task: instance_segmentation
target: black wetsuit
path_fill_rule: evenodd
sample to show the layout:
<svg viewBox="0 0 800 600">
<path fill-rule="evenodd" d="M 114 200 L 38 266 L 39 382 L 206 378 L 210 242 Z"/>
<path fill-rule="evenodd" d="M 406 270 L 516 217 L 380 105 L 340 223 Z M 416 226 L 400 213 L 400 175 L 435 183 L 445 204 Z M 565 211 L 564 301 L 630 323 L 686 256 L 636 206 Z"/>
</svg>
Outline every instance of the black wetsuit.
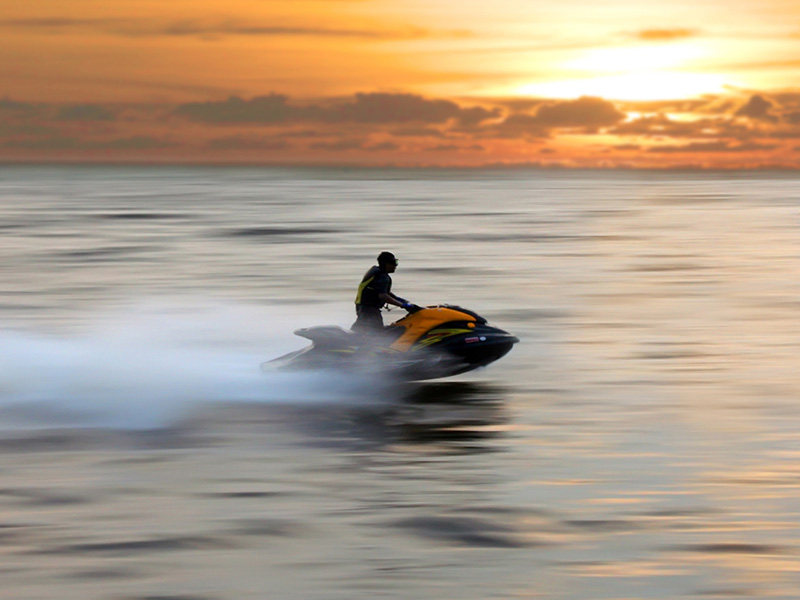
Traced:
<svg viewBox="0 0 800 600">
<path fill-rule="evenodd" d="M 359 287 L 355 302 L 357 318 L 351 329 L 358 332 L 380 332 L 384 330 L 383 318 L 380 309 L 385 303 L 379 296 L 391 293 L 392 280 L 390 276 L 378 266 L 373 266 L 365 274 Z"/>
</svg>

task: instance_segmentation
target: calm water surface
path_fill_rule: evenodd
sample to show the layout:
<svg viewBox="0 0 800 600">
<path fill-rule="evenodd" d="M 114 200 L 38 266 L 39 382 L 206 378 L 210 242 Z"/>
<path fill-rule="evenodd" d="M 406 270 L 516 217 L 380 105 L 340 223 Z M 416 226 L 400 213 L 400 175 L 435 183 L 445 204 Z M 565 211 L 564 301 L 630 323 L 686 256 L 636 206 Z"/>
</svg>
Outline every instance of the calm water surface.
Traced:
<svg viewBox="0 0 800 600">
<path fill-rule="evenodd" d="M 800 176 L 774 173 L 435 172 L 227 169 L 1 167 L 0 172 L 0 279 L 0 584 L 4 597 L 19 599 L 449 599 L 798 598 L 800 586 Z M 291 334 L 299 326 L 352 323 L 354 285 L 384 248 L 400 256 L 394 291 L 419 304 L 446 302 L 469 307 L 523 340 L 506 358 L 484 371 L 445 381 L 399 387 L 338 374 L 266 375 L 257 365 L 305 343 Z"/>
</svg>

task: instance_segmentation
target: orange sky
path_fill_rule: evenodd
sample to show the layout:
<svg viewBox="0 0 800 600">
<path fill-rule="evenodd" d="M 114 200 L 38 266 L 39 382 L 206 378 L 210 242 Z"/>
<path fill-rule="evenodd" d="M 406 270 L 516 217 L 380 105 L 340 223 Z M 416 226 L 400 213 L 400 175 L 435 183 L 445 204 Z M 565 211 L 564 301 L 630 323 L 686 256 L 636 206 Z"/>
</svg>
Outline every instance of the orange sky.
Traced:
<svg viewBox="0 0 800 600">
<path fill-rule="evenodd" d="M 796 167 L 800 166 L 800 7 L 796 0 L 678 0 L 641 2 L 636 0 L 533 2 L 529 0 L 401 0 L 105 0 L 38 0 L 34 3 L 0 1 L 0 161 L 209 162 L 282 164 L 461 165 L 527 164 L 568 167 Z"/>
</svg>

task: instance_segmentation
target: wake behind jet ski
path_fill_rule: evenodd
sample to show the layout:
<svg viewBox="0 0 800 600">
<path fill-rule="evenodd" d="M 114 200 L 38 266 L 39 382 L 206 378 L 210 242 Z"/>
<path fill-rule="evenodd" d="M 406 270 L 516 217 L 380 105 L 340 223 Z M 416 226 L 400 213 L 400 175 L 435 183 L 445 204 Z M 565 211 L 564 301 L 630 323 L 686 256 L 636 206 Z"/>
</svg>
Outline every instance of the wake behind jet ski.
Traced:
<svg viewBox="0 0 800 600">
<path fill-rule="evenodd" d="M 516 336 L 488 324 L 486 319 L 471 311 L 457 306 L 443 304 L 416 309 L 378 333 L 370 334 L 352 332 L 336 326 L 324 326 L 299 329 L 295 333 L 312 341 L 311 346 L 262 364 L 263 370 L 286 369 L 331 369 L 361 372 L 375 372 L 405 380 L 421 380 L 453 376 L 485 366 L 506 355 L 519 340 Z"/>
</svg>

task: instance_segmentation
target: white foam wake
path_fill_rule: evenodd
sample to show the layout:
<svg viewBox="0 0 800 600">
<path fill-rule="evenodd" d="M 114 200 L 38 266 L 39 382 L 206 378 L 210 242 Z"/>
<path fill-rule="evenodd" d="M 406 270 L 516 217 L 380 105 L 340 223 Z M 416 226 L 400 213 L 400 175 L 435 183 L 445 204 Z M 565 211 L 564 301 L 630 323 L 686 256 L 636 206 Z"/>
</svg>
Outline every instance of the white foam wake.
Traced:
<svg viewBox="0 0 800 600">
<path fill-rule="evenodd" d="M 144 304 L 91 319 L 76 334 L 56 335 L 0 328 L 0 422 L 7 427 L 60 425 L 144 428 L 165 425 L 195 405 L 210 402 L 336 402 L 374 400 L 369 381 L 339 373 L 263 373 L 258 364 L 308 344 L 291 333 L 298 327 L 337 322 L 329 317 L 336 311 L 342 321 L 341 307 L 307 307 L 301 310 L 215 303 L 199 304 L 174 301 Z"/>
</svg>

